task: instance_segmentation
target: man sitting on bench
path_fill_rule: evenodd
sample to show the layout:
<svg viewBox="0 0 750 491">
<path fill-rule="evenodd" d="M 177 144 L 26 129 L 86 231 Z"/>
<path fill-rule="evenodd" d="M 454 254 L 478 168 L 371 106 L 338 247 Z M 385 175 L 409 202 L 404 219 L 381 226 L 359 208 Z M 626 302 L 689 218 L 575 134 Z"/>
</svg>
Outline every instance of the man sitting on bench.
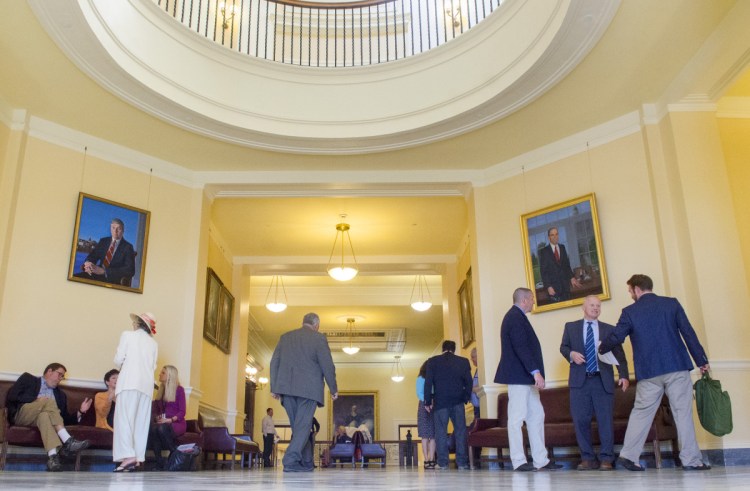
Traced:
<svg viewBox="0 0 750 491">
<path fill-rule="evenodd" d="M 65 428 L 66 424 L 70 425 L 77 424 L 85 412 L 89 410 L 92 402 L 91 398 L 85 398 L 76 414 L 72 415 L 67 412 L 67 396 L 58 385 L 65 377 L 66 369 L 61 363 L 52 363 L 46 367 L 42 377 L 36 377 L 29 373 L 23 373 L 8 391 L 7 402 L 10 423 L 22 426 L 35 426 L 39 428 L 45 449 L 48 454 L 47 471 L 58 472 L 63 470 L 58 456 L 72 457 L 89 446 L 88 440 L 81 441 L 73 439 Z"/>
</svg>

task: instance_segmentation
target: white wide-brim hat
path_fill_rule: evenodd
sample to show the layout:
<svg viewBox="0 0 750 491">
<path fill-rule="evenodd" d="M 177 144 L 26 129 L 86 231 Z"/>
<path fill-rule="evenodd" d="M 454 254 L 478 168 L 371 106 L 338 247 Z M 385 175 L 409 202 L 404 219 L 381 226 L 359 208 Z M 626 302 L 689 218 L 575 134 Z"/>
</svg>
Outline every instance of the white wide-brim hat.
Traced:
<svg viewBox="0 0 750 491">
<path fill-rule="evenodd" d="M 146 323 L 146 324 L 150 329 L 152 334 L 156 334 L 156 320 L 154 315 L 149 312 L 139 314 L 131 313 L 130 317 L 133 322 L 135 322 L 139 319 Z"/>
</svg>

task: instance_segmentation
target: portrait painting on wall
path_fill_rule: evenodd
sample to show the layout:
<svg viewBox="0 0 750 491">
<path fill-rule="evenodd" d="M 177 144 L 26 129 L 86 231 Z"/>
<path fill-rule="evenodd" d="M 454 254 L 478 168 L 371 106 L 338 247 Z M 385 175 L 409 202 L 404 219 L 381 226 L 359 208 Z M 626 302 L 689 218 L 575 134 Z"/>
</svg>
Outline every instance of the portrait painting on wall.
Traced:
<svg viewBox="0 0 750 491">
<path fill-rule="evenodd" d="M 328 426 L 332 434 L 331 439 L 339 431 L 345 431 L 350 438 L 357 431 L 361 432 L 366 441 L 377 440 L 379 435 L 378 414 L 378 391 L 339 391 L 337 400 L 329 400 Z"/>
<path fill-rule="evenodd" d="M 234 302 L 234 298 L 227 288 L 222 285 L 219 295 L 219 312 L 217 323 L 217 333 L 216 346 L 225 353 L 230 353 L 231 337 L 231 328 L 233 316 Z"/>
<path fill-rule="evenodd" d="M 462 348 L 468 347 L 475 339 L 475 332 L 473 316 L 473 305 L 471 269 L 469 269 L 466 275 L 466 279 L 462 283 L 458 291 L 460 311 L 460 319 L 462 339 Z"/>
<path fill-rule="evenodd" d="M 139 293 L 143 292 L 150 217 L 149 211 L 79 192 L 78 203 L 68 275 L 68 280 Z"/>
<path fill-rule="evenodd" d="M 213 344 L 217 344 L 218 328 L 219 310 L 220 292 L 223 284 L 212 268 L 208 268 L 207 271 L 206 297 L 204 315 L 204 325 L 203 334 L 204 338 Z"/>
<path fill-rule="evenodd" d="M 585 297 L 593 294 L 602 299 L 610 298 L 605 264 L 594 193 L 523 215 L 520 219 L 524 244 L 526 274 L 528 283 L 535 296 L 534 312 L 540 312 L 582 304 Z"/>
</svg>

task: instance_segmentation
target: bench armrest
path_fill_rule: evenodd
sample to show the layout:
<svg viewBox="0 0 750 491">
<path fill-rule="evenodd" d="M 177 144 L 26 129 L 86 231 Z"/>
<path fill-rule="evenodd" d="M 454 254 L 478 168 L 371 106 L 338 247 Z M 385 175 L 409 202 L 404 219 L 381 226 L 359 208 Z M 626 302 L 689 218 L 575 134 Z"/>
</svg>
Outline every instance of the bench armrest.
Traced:
<svg viewBox="0 0 750 491">
<path fill-rule="evenodd" d="M 475 432 L 497 427 L 499 426 L 499 419 L 481 418 L 476 421 L 476 423 L 470 433 L 474 433 Z"/>
</svg>

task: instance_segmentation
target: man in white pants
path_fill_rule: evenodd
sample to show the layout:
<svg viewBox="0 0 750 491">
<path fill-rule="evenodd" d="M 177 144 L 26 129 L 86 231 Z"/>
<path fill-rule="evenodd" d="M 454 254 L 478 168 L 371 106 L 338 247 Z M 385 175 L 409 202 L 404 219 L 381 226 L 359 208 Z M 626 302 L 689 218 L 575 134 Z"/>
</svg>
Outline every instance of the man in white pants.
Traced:
<svg viewBox="0 0 750 491">
<path fill-rule="evenodd" d="M 501 356 L 494 382 L 508 385 L 508 435 L 512 465 L 515 471 L 534 471 L 538 469 L 556 470 L 563 467 L 549 460 L 544 440 L 544 410 L 540 401 L 539 390 L 545 388 L 543 359 L 539 341 L 526 315 L 532 308 L 534 300 L 531 290 L 524 288 L 517 288 L 513 294 L 513 305 L 504 317 L 501 327 Z M 534 463 L 527 462 L 523 442 L 522 425 L 525 420 Z"/>
</svg>

